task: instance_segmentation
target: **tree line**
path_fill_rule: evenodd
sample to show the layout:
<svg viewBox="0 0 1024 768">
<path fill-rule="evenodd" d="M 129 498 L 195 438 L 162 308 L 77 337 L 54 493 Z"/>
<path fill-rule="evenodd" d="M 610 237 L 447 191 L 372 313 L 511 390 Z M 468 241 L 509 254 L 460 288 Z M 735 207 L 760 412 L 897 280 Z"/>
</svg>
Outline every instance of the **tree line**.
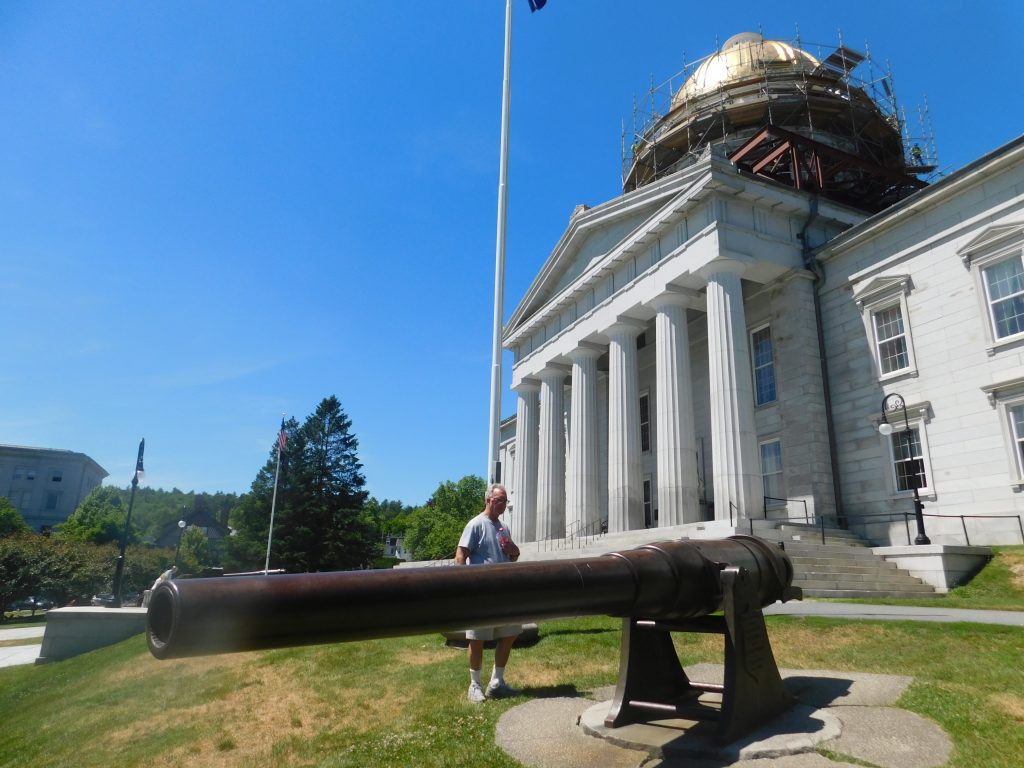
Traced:
<svg viewBox="0 0 1024 768">
<path fill-rule="evenodd" d="M 144 590 L 162 572 L 176 562 L 183 572 L 194 574 L 212 566 L 234 573 L 264 569 L 272 505 L 274 518 L 269 567 L 295 573 L 385 567 L 395 563 L 382 557 L 382 542 L 388 537 L 400 537 L 415 560 L 452 558 L 463 525 L 483 508 L 484 480 L 474 475 L 442 482 L 426 502 L 414 507 L 395 500 L 378 500 L 367 494 L 352 423 L 334 395 L 324 398 L 301 424 L 293 418 L 282 423 L 283 440 L 275 439 L 265 462 L 245 494 L 209 494 L 139 488 L 136 493 L 126 556 L 125 592 Z M 43 594 L 61 604 L 88 599 L 91 594 L 109 590 L 118 541 L 124 530 L 130 490 L 108 486 L 95 489 L 68 520 L 47 536 L 32 534 L 7 499 L 0 497 L 0 608 L 29 594 Z M 198 524 L 179 531 L 178 520 L 212 521 L 222 537 Z"/>
</svg>

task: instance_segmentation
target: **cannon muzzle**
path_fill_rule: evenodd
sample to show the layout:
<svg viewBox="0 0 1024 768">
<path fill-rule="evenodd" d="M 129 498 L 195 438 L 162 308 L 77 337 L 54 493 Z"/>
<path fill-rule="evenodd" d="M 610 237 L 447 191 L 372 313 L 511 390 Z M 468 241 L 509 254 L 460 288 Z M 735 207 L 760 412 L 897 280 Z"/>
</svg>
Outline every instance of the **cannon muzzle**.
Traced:
<svg viewBox="0 0 1024 768">
<path fill-rule="evenodd" d="M 723 593 L 719 572 L 728 565 L 749 572 L 760 608 L 786 597 L 794 576 L 791 562 L 781 549 L 755 537 L 736 536 L 721 540 L 685 540 L 654 543 L 633 550 L 580 559 L 455 567 L 404 568 L 392 570 L 174 580 L 162 582 L 151 596 L 147 620 L 148 645 L 154 656 L 161 659 L 207 654 L 379 638 L 586 615 L 603 615 L 677 621 L 706 615 L 722 609 Z"/>
</svg>

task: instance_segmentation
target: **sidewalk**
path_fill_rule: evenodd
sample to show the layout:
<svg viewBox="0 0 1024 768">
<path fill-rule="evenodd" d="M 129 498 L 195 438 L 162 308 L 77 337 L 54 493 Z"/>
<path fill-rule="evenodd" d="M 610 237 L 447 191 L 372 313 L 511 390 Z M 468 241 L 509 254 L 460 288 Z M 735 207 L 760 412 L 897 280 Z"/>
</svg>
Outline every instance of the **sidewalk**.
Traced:
<svg viewBox="0 0 1024 768">
<path fill-rule="evenodd" d="M 795 601 L 787 603 L 776 603 L 764 609 L 764 615 L 815 616 L 842 619 L 867 620 L 905 620 L 939 622 L 967 622 L 1024 627 L 1024 611 L 1012 611 L 983 610 L 851 603 L 806 601 Z"/>
<path fill-rule="evenodd" d="M 5 647 L 0 647 L 0 668 L 19 665 L 33 664 L 39 655 L 41 648 L 41 644 L 30 644 Z M 7 629 L 0 629 L 0 642 L 34 638 L 43 636 L 45 629 L 45 624 L 40 626 L 22 627 Z"/>
</svg>

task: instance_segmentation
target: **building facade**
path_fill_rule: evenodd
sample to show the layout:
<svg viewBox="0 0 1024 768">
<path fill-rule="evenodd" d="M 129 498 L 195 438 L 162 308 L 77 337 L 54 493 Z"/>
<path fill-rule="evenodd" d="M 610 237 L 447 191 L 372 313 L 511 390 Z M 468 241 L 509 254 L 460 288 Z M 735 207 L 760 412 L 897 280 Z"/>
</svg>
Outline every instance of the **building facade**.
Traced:
<svg viewBox="0 0 1024 768">
<path fill-rule="evenodd" d="M 697 522 L 767 517 L 840 521 L 879 543 L 901 543 L 915 483 L 926 504 L 929 533 L 935 543 L 1018 541 L 1024 473 L 1024 158 L 1019 140 L 928 187 L 916 177 L 928 169 L 917 153 L 895 152 L 900 132 L 849 75 L 863 57 L 842 47 L 822 62 L 787 44 L 744 33 L 731 39 L 677 90 L 666 114 L 645 127 L 635 142 L 622 196 L 592 208 L 580 207 L 505 327 L 504 346 L 514 354 L 512 386 L 518 397 L 516 416 L 503 422 L 501 459 L 518 537 L 524 541 Z M 897 392 L 907 411 L 881 413 L 882 398 Z M 833 119 L 841 110 L 854 110 L 858 120 Z M 886 437 L 876 427 L 885 420 L 896 428 Z M 965 514 L 994 516 L 964 522 Z"/>
<path fill-rule="evenodd" d="M 108 475 L 107 471 L 87 455 L 67 450 L 47 449 L 7 445 L 0 445 L 0 487 L 32 529 L 38 532 L 43 532 L 67 520 L 81 502 Z"/>
</svg>

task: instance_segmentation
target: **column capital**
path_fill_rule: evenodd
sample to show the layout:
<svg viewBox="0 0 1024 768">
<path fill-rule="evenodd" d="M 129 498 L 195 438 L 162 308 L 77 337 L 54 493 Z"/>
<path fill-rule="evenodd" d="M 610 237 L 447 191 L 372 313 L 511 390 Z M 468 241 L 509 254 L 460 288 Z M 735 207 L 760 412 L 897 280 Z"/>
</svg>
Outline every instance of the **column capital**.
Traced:
<svg viewBox="0 0 1024 768">
<path fill-rule="evenodd" d="M 647 304 L 657 310 L 664 306 L 681 306 L 685 308 L 696 308 L 702 301 L 702 295 L 697 291 L 687 288 L 672 286 L 666 286 L 666 290 L 653 298 Z"/>
<path fill-rule="evenodd" d="M 539 393 L 541 385 L 539 381 L 532 379 L 523 379 L 520 383 L 511 387 L 511 389 L 519 394 L 524 394 Z"/>
<path fill-rule="evenodd" d="M 646 323 L 626 316 L 619 316 L 614 323 L 607 327 L 603 332 L 607 336 L 627 335 L 632 334 L 634 337 L 646 329 Z"/>
<path fill-rule="evenodd" d="M 592 358 L 596 358 L 605 352 L 605 346 L 590 342 L 580 342 L 575 349 L 568 353 L 570 358 L 574 360 Z"/>
<path fill-rule="evenodd" d="M 571 373 L 571 367 L 567 365 L 556 363 L 547 363 L 537 374 L 541 381 L 558 378 L 563 378 Z"/>
<path fill-rule="evenodd" d="M 747 268 L 754 262 L 748 257 L 737 254 L 736 255 L 722 256 L 716 258 L 698 269 L 698 274 L 702 277 L 706 279 L 717 273 L 729 273 L 742 277 Z"/>
</svg>

